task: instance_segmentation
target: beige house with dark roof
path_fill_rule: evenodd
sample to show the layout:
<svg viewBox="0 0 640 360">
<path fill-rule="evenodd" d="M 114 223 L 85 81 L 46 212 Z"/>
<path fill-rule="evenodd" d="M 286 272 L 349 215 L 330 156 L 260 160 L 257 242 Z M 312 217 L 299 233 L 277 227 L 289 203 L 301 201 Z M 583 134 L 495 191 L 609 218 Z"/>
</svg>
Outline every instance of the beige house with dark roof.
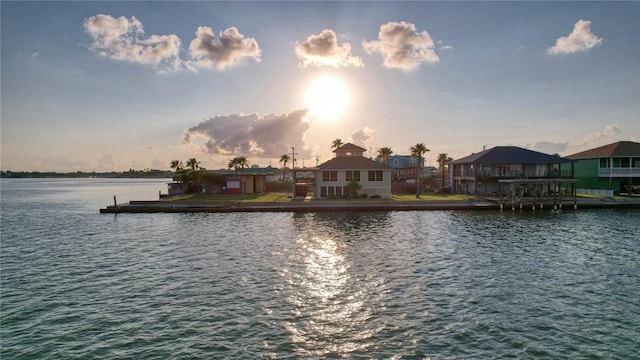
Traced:
<svg viewBox="0 0 640 360">
<path fill-rule="evenodd" d="M 335 156 L 334 158 L 318 166 L 315 175 L 315 198 L 322 198 L 343 197 L 348 195 L 347 186 L 351 181 L 355 180 L 361 185 L 360 194 L 367 194 L 367 196 L 378 196 L 381 198 L 391 198 L 391 178 L 393 169 L 363 156 L 365 149 L 350 143 L 348 143 L 334 150 Z"/>
</svg>

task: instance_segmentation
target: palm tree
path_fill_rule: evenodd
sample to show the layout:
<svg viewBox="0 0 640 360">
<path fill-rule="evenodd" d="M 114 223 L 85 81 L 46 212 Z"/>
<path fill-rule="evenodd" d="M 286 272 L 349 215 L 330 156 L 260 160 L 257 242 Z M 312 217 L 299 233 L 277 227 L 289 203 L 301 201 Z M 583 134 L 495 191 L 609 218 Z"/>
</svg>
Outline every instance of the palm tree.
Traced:
<svg viewBox="0 0 640 360">
<path fill-rule="evenodd" d="M 420 191 L 420 187 L 419 180 L 422 173 L 422 162 L 423 156 L 426 152 L 430 151 L 423 143 L 419 143 L 410 147 L 410 152 L 412 157 L 416 157 L 418 160 L 418 173 L 416 177 L 416 198 L 419 198 Z"/>
<path fill-rule="evenodd" d="M 189 167 L 191 167 L 192 170 L 194 170 L 199 167 L 200 162 L 195 159 L 196 158 L 191 158 L 186 162 L 186 166 Z"/>
<path fill-rule="evenodd" d="M 170 165 L 171 169 L 175 169 L 176 171 L 181 170 L 183 169 L 183 165 L 181 161 L 179 160 L 172 160 L 170 163 Z"/>
<path fill-rule="evenodd" d="M 436 161 L 438 162 L 442 173 L 442 188 L 446 187 L 445 186 L 445 165 L 454 160 L 450 157 L 449 157 L 447 153 L 440 153 Z"/>
<path fill-rule="evenodd" d="M 335 139 L 332 143 L 331 150 L 334 150 L 342 146 L 343 144 L 342 140 L 338 138 L 339 139 Z"/>
<path fill-rule="evenodd" d="M 237 160 L 238 164 L 241 168 L 242 169 L 249 166 L 248 160 L 246 157 L 242 156 L 236 158 L 239 160 Z"/>
<path fill-rule="evenodd" d="M 283 180 L 284 182 L 286 172 L 286 168 L 287 164 L 290 159 L 290 156 L 287 154 L 283 154 L 280 159 L 280 163 L 283 164 Z"/>
<path fill-rule="evenodd" d="M 237 174 L 238 169 L 241 168 L 243 169 L 248 166 L 248 162 L 246 157 L 236 157 L 232 159 L 231 159 L 228 164 L 228 168 L 231 169 L 233 168 Z"/>
<path fill-rule="evenodd" d="M 378 149 L 378 157 L 382 160 L 382 164 L 387 165 L 388 160 L 391 156 L 393 153 L 392 149 L 389 147 L 383 147 Z"/>
</svg>

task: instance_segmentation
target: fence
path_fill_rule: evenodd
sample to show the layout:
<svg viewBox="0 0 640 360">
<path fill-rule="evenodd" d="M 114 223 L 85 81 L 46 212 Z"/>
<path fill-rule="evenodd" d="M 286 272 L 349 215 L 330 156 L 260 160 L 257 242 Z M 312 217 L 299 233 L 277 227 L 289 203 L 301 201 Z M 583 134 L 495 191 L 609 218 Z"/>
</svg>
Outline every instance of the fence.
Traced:
<svg viewBox="0 0 640 360">
<path fill-rule="evenodd" d="M 583 189 L 579 188 L 575 190 L 578 195 L 591 195 L 609 197 L 613 197 L 614 195 L 614 191 L 612 190 L 596 189 Z"/>
</svg>

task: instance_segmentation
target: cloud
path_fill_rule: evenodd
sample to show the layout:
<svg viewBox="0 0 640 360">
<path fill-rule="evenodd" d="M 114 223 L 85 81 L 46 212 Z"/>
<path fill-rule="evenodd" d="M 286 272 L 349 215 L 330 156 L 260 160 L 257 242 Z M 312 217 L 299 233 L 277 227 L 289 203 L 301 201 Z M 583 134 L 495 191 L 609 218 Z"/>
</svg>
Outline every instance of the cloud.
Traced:
<svg viewBox="0 0 640 360">
<path fill-rule="evenodd" d="M 452 50 L 453 48 L 453 47 L 449 45 L 445 45 L 441 40 L 438 40 L 437 43 L 439 50 L 445 51 L 448 50 Z"/>
<path fill-rule="evenodd" d="M 378 36 L 378 41 L 363 42 L 363 46 L 368 53 L 379 52 L 383 57 L 383 63 L 385 67 L 401 69 L 405 71 L 411 71 L 415 69 L 423 62 L 432 63 L 439 63 L 439 58 L 434 49 L 434 43 L 429 33 L 425 31 L 418 33 L 414 24 L 403 22 L 390 22 L 381 26 Z"/>
<path fill-rule="evenodd" d="M 232 27 L 220 32 L 218 41 L 216 41 L 214 32 L 210 27 L 204 26 L 199 26 L 196 32 L 196 38 L 191 41 L 189 48 L 191 57 L 196 65 L 200 67 L 215 67 L 220 70 L 239 65 L 246 58 L 252 58 L 260 63 L 261 50 L 256 40 L 252 38 L 245 38 L 244 35 L 240 34 L 237 28 Z"/>
<path fill-rule="evenodd" d="M 289 151 L 291 147 L 295 147 L 297 153 L 304 157 L 311 156 L 305 148 L 303 137 L 310 127 L 306 120 L 307 109 L 280 115 L 268 115 L 260 118 L 257 114 L 244 115 L 239 113 L 226 116 L 218 116 L 204 120 L 197 125 L 188 129 L 184 135 L 184 143 L 193 144 L 197 138 L 204 138 L 204 151 L 212 154 L 233 155 L 268 158 L 278 158 Z"/>
<path fill-rule="evenodd" d="M 547 141 L 539 141 L 533 144 L 528 144 L 525 146 L 533 150 L 549 154 L 562 153 L 568 148 L 569 142 L 565 142 L 555 143 Z"/>
<path fill-rule="evenodd" d="M 610 124 L 606 126 L 604 130 L 593 133 L 587 136 L 579 146 L 581 146 L 595 142 L 604 139 L 612 140 L 622 133 L 619 128 L 617 123 L 613 124 Z"/>
<path fill-rule="evenodd" d="M 581 51 L 586 51 L 594 47 L 602 44 L 603 40 L 592 33 L 590 27 L 592 22 L 583 20 L 579 20 L 575 25 L 573 31 L 566 37 L 561 37 L 556 40 L 555 46 L 548 48 L 547 53 L 551 55 L 575 53 Z"/>
<path fill-rule="evenodd" d="M 128 19 L 123 16 L 116 18 L 109 15 L 100 14 L 84 20 L 84 29 L 93 39 L 91 49 L 100 55 L 116 60 L 125 61 L 148 65 L 162 65 L 169 70 L 179 68 L 182 63 L 179 57 L 181 42 L 177 35 L 157 35 L 145 36 L 142 23 L 134 17 Z"/>
<path fill-rule="evenodd" d="M 365 143 L 372 138 L 374 131 L 368 127 L 365 127 L 365 128 L 354 131 L 350 136 L 350 142 L 358 146 L 365 147 Z"/>
<path fill-rule="evenodd" d="M 356 56 L 351 56 L 351 45 L 348 43 L 344 43 L 340 46 L 337 41 L 337 37 L 334 31 L 326 29 L 317 35 L 310 35 L 305 42 L 295 44 L 295 50 L 296 55 L 300 60 L 300 67 L 314 66 L 321 67 L 321 66 L 344 67 L 359 67 L 364 66 L 361 58 Z"/>
</svg>

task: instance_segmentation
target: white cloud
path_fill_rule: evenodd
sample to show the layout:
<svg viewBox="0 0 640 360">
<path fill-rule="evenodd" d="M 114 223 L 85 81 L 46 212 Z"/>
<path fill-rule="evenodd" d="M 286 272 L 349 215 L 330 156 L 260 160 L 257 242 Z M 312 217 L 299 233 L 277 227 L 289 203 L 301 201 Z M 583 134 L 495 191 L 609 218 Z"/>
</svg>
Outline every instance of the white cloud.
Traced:
<svg viewBox="0 0 640 360">
<path fill-rule="evenodd" d="M 295 50 L 296 55 L 300 60 L 300 67 L 315 66 L 330 66 L 338 68 L 341 67 L 359 67 L 364 66 L 361 58 L 356 56 L 351 56 L 351 46 L 348 42 L 338 46 L 337 37 L 334 31 L 326 29 L 317 35 L 310 35 L 305 42 L 295 44 Z"/>
<path fill-rule="evenodd" d="M 181 63 L 179 56 L 181 41 L 176 35 L 153 35 L 146 37 L 141 22 L 133 16 L 129 19 L 123 16 L 116 18 L 109 15 L 100 14 L 84 20 L 84 29 L 93 38 L 92 49 L 99 54 L 116 60 L 125 61 L 148 65 L 164 65 L 164 70 L 174 70 L 180 67 Z"/>
<path fill-rule="evenodd" d="M 563 142 L 557 143 L 546 141 L 538 141 L 533 144 L 528 144 L 525 146 L 533 150 L 549 154 L 562 153 L 568 148 L 569 142 Z"/>
<path fill-rule="evenodd" d="M 237 28 L 232 27 L 220 32 L 218 41 L 216 41 L 214 32 L 210 27 L 204 26 L 199 26 L 196 32 L 196 38 L 191 41 L 189 48 L 191 57 L 192 57 L 196 66 L 203 67 L 215 67 L 218 69 L 223 69 L 241 64 L 244 59 L 251 58 L 259 62 L 260 60 L 261 50 L 257 42 L 254 38 L 245 38 L 244 35 L 240 34 Z"/>
<path fill-rule="evenodd" d="M 617 123 L 613 124 L 610 124 L 606 126 L 604 130 L 593 133 L 587 136 L 579 146 L 582 146 L 599 141 L 603 139 L 613 141 L 619 135 L 622 133 L 619 128 Z"/>
<path fill-rule="evenodd" d="M 366 146 L 366 142 L 372 138 L 374 131 L 368 127 L 364 127 L 363 129 L 359 129 L 353 132 L 350 136 L 350 142 L 357 146 L 364 147 Z"/>
<path fill-rule="evenodd" d="M 307 109 L 292 112 L 288 114 L 260 116 L 253 114 L 248 115 L 236 114 L 205 119 L 197 125 L 188 129 L 184 135 L 184 143 L 193 145 L 199 137 L 205 140 L 204 151 L 213 154 L 251 156 L 249 157 L 279 158 L 283 153 L 287 153 L 291 147 L 295 147 L 298 154 L 302 157 L 309 157 L 310 153 L 305 148 L 303 137 L 310 127 L 306 120 Z"/>
<path fill-rule="evenodd" d="M 445 45 L 442 40 L 438 40 L 437 43 L 438 46 L 440 51 L 452 50 L 453 48 L 453 47 L 449 45 Z"/>
<path fill-rule="evenodd" d="M 573 31 L 566 37 L 561 37 L 556 40 L 555 46 L 551 47 L 546 52 L 551 55 L 575 53 L 581 51 L 586 51 L 594 47 L 602 44 L 603 40 L 592 33 L 590 27 L 592 22 L 583 20 L 579 20 L 575 25 Z"/>
<path fill-rule="evenodd" d="M 381 26 L 378 36 L 378 41 L 362 42 L 365 49 L 368 53 L 379 52 L 383 57 L 383 63 L 385 67 L 401 69 L 405 71 L 410 71 L 416 69 L 422 62 L 433 63 L 439 63 L 439 58 L 434 49 L 434 43 L 429 33 L 425 31 L 418 33 L 414 24 L 403 22 L 390 22 Z"/>
</svg>

